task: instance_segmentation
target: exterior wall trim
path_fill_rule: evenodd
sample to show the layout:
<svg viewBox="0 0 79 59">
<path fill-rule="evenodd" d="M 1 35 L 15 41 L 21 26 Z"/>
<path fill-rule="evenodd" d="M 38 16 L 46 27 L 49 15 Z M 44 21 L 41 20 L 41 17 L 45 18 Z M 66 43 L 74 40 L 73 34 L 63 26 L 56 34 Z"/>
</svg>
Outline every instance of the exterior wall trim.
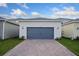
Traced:
<svg viewBox="0 0 79 59">
<path fill-rule="evenodd" d="M 62 22 L 59 20 L 19 20 L 19 22 Z"/>
</svg>

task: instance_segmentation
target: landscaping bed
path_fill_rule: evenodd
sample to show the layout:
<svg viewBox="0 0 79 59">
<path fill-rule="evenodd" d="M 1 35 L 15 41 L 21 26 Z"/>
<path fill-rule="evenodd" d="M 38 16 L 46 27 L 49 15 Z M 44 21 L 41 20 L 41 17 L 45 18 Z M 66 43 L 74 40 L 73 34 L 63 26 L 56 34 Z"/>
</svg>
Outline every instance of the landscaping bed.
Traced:
<svg viewBox="0 0 79 59">
<path fill-rule="evenodd" d="M 75 40 L 77 39 L 73 40 L 72 40 L 69 38 L 61 37 L 63 38 L 61 38 L 58 40 L 57 41 L 63 45 L 75 54 L 79 56 L 79 39 Z"/>
<path fill-rule="evenodd" d="M 17 38 L 19 37 L 14 37 L 16 38 L 11 38 L 3 40 L 0 40 L 0 56 L 3 55 L 8 51 L 13 48 L 18 44 L 22 42 L 24 40 Z"/>
</svg>

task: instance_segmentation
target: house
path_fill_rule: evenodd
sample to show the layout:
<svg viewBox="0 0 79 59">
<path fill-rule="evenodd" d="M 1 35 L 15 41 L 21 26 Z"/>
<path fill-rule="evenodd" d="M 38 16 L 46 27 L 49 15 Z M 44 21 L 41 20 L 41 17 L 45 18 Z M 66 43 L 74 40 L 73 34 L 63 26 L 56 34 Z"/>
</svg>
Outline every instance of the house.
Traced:
<svg viewBox="0 0 79 59">
<path fill-rule="evenodd" d="M 7 21 L 2 19 L 1 21 L 0 19 L 0 39 L 4 39 L 17 36 L 19 35 L 19 25 L 16 24 L 9 21 Z"/>
<path fill-rule="evenodd" d="M 62 30 L 63 28 L 63 36 L 68 37 L 74 39 L 79 36 L 79 20 L 72 20 L 68 22 L 67 22 L 64 24 Z"/>
<path fill-rule="evenodd" d="M 20 24 L 19 31 L 19 35 L 20 39 L 22 37 L 24 37 L 24 39 L 54 39 L 62 37 L 61 36 L 61 21 L 60 20 L 45 18 L 29 18 L 25 20 L 19 20 L 19 26 Z"/>
</svg>

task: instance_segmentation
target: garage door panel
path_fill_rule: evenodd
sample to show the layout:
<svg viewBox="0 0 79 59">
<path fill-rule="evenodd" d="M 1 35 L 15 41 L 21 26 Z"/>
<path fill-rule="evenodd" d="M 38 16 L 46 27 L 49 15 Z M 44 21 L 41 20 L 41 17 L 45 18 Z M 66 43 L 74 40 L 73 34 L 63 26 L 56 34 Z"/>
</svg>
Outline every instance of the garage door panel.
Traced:
<svg viewBox="0 0 79 59">
<path fill-rule="evenodd" d="M 53 39 L 54 37 L 54 28 L 50 27 L 28 27 L 27 30 L 27 38 L 30 39 Z"/>
</svg>

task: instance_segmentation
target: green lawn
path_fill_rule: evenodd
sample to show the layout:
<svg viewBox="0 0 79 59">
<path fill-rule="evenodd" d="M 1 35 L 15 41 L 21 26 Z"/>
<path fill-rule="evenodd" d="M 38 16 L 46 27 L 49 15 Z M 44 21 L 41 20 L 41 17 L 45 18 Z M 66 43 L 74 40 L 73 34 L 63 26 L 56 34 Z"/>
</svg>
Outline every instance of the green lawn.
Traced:
<svg viewBox="0 0 79 59">
<path fill-rule="evenodd" d="M 14 38 L 8 38 L 10 39 L 0 40 L 0 56 L 3 55 L 8 51 L 14 47 L 18 44 L 23 41 L 22 39 Z"/>
<path fill-rule="evenodd" d="M 64 38 L 64 37 L 59 40 L 56 40 L 66 47 L 75 54 L 79 56 L 79 40 L 72 40 L 68 38 Z"/>
</svg>

